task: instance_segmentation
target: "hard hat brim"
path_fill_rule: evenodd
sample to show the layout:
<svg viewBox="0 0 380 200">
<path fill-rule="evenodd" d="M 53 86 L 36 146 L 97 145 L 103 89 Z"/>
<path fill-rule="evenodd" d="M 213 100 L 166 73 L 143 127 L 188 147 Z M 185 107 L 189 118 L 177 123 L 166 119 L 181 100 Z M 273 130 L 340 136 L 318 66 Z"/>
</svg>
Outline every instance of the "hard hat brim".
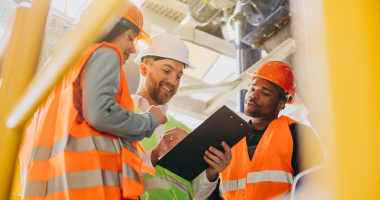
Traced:
<svg viewBox="0 0 380 200">
<path fill-rule="evenodd" d="M 138 40 L 135 47 L 136 50 L 144 50 L 148 49 L 151 45 L 152 43 L 151 39 L 148 34 L 144 31 L 140 29 L 139 39 Z"/>
<path fill-rule="evenodd" d="M 186 65 L 185 68 L 186 69 L 196 69 L 196 67 L 188 62 L 186 62 L 179 60 L 171 58 L 166 57 L 161 55 L 153 54 L 146 54 L 148 55 L 144 55 L 144 57 L 147 56 L 156 56 L 169 59 L 175 60 L 179 62 L 184 63 Z M 134 62 L 139 65 L 141 64 L 141 58 L 143 58 L 139 55 L 135 58 Z"/>
</svg>

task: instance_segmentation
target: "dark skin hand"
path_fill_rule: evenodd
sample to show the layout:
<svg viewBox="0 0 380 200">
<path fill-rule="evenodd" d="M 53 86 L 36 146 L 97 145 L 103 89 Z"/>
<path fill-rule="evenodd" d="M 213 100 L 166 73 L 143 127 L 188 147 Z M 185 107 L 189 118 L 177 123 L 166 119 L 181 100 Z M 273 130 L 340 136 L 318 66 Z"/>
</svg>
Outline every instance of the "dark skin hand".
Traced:
<svg viewBox="0 0 380 200">
<path fill-rule="evenodd" d="M 210 167 L 206 169 L 206 175 L 209 181 L 211 182 L 216 180 L 220 172 L 222 172 L 230 163 L 231 157 L 232 159 L 231 151 L 230 147 L 223 141 L 221 144 L 225 151 L 225 153 L 222 152 L 213 147 L 209 147 L 209 150 L 206 150 L 205 154 L 204 159 L 210 166 Z"/>
</svg>

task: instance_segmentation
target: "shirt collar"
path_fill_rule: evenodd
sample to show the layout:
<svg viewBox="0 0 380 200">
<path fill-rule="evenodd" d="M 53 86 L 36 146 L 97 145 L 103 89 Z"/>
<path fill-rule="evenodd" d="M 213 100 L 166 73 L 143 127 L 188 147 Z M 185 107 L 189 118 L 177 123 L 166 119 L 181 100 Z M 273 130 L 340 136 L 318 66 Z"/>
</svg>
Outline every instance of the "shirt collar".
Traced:
<svg viewBox="0 0 380 200">
<path fill-rule="evenodd" d="M 151 106 L 148 101 L 148 100 L 141 96 L 137 95 L 131 95 L 132 98 L 134 102 L 134 105 L 138 107 L 144 112 L 146 112 L 147 109 Z M 158 106 L 165 114 L 167 111 L 169 106 L 166 104 L 162 105 L 158 105 Z"/>
<path fill-rule="evenodd" d="M 258 132 L 262 131 L 265 132 L 269 125 L 267 125 L 264 129 L 260 130 L 254 129 L 253 132 L 255 132 L 260 131 Z M 252 119 L 247 122 L 252 126 Z"/>
</svg>

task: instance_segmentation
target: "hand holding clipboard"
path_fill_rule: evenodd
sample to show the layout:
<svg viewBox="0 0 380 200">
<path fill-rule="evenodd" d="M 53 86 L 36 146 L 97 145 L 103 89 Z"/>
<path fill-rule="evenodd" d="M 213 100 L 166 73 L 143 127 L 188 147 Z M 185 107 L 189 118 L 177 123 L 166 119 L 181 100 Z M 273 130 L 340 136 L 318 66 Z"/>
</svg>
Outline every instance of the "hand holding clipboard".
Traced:
<svg viewBox="0 0 380 200">
<path fill-rule="evenodd" d="M 226 142 L 228 146 L 232 147 L 253 130 L 253 127 L 242 119 L 236 114 L 225 106 L 223 106 L 206 120 L 197 128 L 172 149 L 157 162 L 157 164 L 165 168 L 187 180 L 191 181 L 210 166 L 204 159 L 203 157 L 210 146 L 224 153 L 224 149 L 222 146 L 222 141 Z"/>
</svg>

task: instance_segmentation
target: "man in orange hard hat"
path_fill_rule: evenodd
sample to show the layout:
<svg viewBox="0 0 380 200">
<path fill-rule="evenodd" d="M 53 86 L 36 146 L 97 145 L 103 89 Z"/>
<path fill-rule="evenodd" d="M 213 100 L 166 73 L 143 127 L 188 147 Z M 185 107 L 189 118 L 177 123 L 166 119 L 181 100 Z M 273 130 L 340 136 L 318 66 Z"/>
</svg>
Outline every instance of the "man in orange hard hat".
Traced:
<svg viewBox="0 0 380 200">
<path fill-rule="evenodd" d="M 279 113 L 286 105 L 294 103 L 294 97 L 296 90 L 296 81 L 294 73 L 290 67 L 284 63 L 276 61 L 266 63 L 262 66 L 255 73 L 247 72 L 251 80 L 250 88 L 246 95 L 244 113 L 253 118 L 248 122 L 256 129 L 231 149 L 232 157 L 231 163 L 225 170 L 220 173 L 220 179 L 219 192 L 220 198 L 227 200 L 236 200 L 253 199 L 257 200 L 276 199 L 280 198 L 290 191 L 293 183 L 293 177 L 305 170 L 324 162 L 324 157 L 320 142 L 313 130 L 309 127 L 301 124 L 286 116 L 282 116 L 278 117 Z"/>
<path fill-rule="evenodd" d="M 136 48 L 149 47 L 152 42 L 142 29 L 143 19 L 140 10 L 129 1 L 127 6 L 124 13 L 118 17 L 118 22 L 108 35 L 99 42 L 90 46 L 55 88 L 46 100 L 39 108 L 31 125 L 28 129 L 19 154 L 23 186 L 23 199 L 71 200 L 106 200 L 137 199 L 144 192 L 141 170 L 154 175 L 156 170 L 142 163 L 137 150 L 138 146 L 142 149 L 138 142 L 145 137 L 151 137 L 156 127 L 166 122 L 167 118 L 158 106 L 150 106 L 144 113 L 134 114 L 134 103 L 130 95 L 127 82 L 122 68 L 129 55 L 136 53 Z"/>
</svg>

